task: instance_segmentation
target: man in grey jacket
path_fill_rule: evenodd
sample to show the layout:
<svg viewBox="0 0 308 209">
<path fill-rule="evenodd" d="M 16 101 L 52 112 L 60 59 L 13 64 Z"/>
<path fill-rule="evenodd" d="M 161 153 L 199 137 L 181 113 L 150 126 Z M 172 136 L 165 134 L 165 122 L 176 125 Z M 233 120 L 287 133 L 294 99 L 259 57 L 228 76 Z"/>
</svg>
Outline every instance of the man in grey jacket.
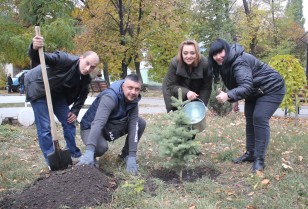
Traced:
<svg viewBox="0 0 308 209">
<path fill-rule="evenodd" d="M 122 150 L 121 158 L 126 161 L 126 171 L 133 174 L 137 174 L 138 170 L 136 160 L 137 146 L 146 126 L 146 121 L 139 116 L 138 102 L 139 102 L 141 98 L 140 92 L 141 86 L 141 82 L 139 78 L 136 74 L 129 74 L 124 80 L 116 81 L 106 90 L 100 93 L 84 115 L 80 123 L 81 133 L 81 137 L 87 149 L 77 165 L 87 164 L 88 165 L 94 165 L 96 157 L 102 156 L 108 149 L 108 142 L 113 141 L 122 136 L 127 134 L 124 146 Z"/>
<path fill-rule="evenodd" d="M 89 91 L 89 84 L 91 81 L 90 74 L 99 63 L 99 57 L 95 52 L 89 51 L 78 57 L 61 51 L 57 51 L 53 53 L 44 53 L 48 78 L 50 86 L 53 109 L 55 114 L 63 127 L 63 132 L 67 147 L 68 147 L 73 158 L 77 158 L 81 156 L 80 150 L 76 145 L 75 139 L 76 131 L 75 121 L 76 121 L 78 114 L 86 99 Z M 48 154 L 54 152 L 54 149 L 51 135 L 50 122 L 44 85 L 42 76 L 41 65 L 38 65 L 29 71 L 25 76 L 26 100 L 30 102 L 34 112 L 39 145 L 44 155 L 45 159 L 48 165 Z M 44 40 L 42 36 L 35 36 L 29 48 L 28 53 L 32 61 L 36 63 L 40 63 L 38 49 L 44 45 Z"/>
</svg>

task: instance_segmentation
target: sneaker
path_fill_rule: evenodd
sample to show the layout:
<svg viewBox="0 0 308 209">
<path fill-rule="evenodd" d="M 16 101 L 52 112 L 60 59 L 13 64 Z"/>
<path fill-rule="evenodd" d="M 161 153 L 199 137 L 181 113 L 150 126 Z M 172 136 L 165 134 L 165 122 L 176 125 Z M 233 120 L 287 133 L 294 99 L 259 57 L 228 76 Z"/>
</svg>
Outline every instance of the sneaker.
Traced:
<svg viewBox="0 0 308 209">
<path fill-rule="evenodd" d="M 74 158 L 80 158 L 82 155 L 80 151 L 78 154 L 71 154 L 71 157 Z"/>
<path fill-rule="evenodd" d="M 72 161 L 73 165 L 74 165 L 80 161 L 81 156 L 77 157 L 72 157 Z"/>
</svg>

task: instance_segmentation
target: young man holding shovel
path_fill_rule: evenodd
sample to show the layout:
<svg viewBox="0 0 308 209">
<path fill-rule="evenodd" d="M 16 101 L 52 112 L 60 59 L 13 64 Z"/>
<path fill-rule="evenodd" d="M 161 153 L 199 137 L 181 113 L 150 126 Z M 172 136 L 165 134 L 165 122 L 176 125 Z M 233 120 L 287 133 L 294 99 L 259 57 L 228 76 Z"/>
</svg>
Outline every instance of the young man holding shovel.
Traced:
<svg viewBox="0 0 308 209">
<path fill-rule="evenodd" d="M 68 148 L 72 157 L 77 158 L 81 156 L 81 151 L 76 145 L 75 139 L 76 131 L 75 121 L 76 121 L 78 114 L 86 99 L 89 91 L 88 86 L 91 81 L 90 74 L 99 63 L 99 57 L 95 52 L 89 51 L 78 57 L 61 51 L 57 51 L 53 53 L 44 53 L 51 96 L 54 114 L 56 115 L 62 126 L 67 148 Z M 50 121 L 44 85 L 42 75 L 42 68 L 40 64 L 27 73 L 25 77 L 26 96 L 26 100 L 30 102 L 34 112 L 39 145 L 48 164 L 48 155 L 54 152 L 53 142 L 51 134 Z M 44 46 L 44 40 L 42 36 L 36 35 L 33 39 L 28 51 L 29 56 L 33 62 L 40 63 L 38 49 Z M 69 106 L 72 104 L 71 109 Z"/>
<path fill-rule="evenodd" d="M 142 99 L 140 94 L 141 82 L 139 78 L 136 74 L 130 74 L 123 80 L 114 82 L 110 87 L 99 94 L 96 99 L 89 108 L 83 117 L 80 124 L 81 133 L 81 137 L 87 149 L 77 165 L 81 165 L 85 164 L 90 165 L 94 165 L 96 157 L 102 156 L 108 149 L 108 142 L 113 141 L 122 136 L 127 134 L 124 146 L 122 150 L 122 154 L 118 156 L 126 162 L 126 170 L 128 173 L 137 174 L 138 170 L 136 160 L 137 146 L 146 126 L 146 121 L 139 116 L 138 102 Z"/>
</svg>

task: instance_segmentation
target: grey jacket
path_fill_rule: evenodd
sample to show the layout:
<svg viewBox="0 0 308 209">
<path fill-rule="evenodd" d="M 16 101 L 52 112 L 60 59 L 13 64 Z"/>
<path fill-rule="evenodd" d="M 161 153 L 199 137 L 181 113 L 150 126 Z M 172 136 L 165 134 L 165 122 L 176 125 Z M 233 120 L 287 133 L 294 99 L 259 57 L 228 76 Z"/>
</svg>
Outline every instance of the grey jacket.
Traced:
<svg viewBox="0 0 308 209">
<path fill-rule="evenodd" d="M 189 91 L 193 91 L 198 94 L 200 99 L 207 105 L 211 94 L 213 78 L 208 64 L 207 57 L 206 59 L 203 55 L 200 62 L 197 67 L 193 68 L 191 73 L 188 72 L 188 67 L 186 64 L 180 65 L 176 57 L 173 58 L 170 65 L 167 73 L 163 80 L 163 91 L 166 108 L 168 112 L 174 108 L 171 104 L 171 96 L 174 96 L 178 98 L 178 89 L 181 88 L 182 90 L 182 96 L 183 100 L 187 100 L 186 96 Z"/>
<path fill-rule="evenodd" d="M 107 89 L 100 93 L 84 115 L 80 123 L 81 129 L 83 130 L 87 129 L 91 129 L 90 133 L 88 137 L 87 145 L 91 145 L 96 146 L 98 142 L 97 141 L 100 137 L 101 133 L 107 141 L 112 141 L 128 133 L 129 152 L 129 156 L 136 156 L 138 141 L 138 131 L 139 111 L 138 102 L 142 99 L 140 94 L 134 101 L 126 103 L 124 93 L 122 90 L 122 85 L 125 80 L 121 80 L 115 82 Z"/>
</svg>

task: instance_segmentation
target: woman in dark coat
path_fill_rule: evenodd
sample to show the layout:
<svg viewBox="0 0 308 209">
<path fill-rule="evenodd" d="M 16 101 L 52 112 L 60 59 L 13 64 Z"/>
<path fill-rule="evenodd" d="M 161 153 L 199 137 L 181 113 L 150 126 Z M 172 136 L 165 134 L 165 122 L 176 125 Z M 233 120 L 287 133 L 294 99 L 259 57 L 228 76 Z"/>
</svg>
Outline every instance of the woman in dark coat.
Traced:
<svg viewBox="0 0 308 209">
<path fill-rule="evenodd" d="M 194 100 L 198 98 L 200 99 L 207 105 L 210 97 L 212 86 L 212 76 L 209 70 L 208 62 L 207 58 L 200 54 L 200 50 L 196 41 L 194 40 L 186 40 L 180 44 L 177 56 L 173 58 L 170 65 L 167 73 L 164 78 L 163 83 L 163 94 L 167 112 L 177 109 L 171 105 L 171 96 L 178 98 L 178 89 L 181 88 L 182 92 L 182 96 L 183 100 Z"/>
<path fill-rule="evenodd" d="M 285 94 L 286 88 L 285 90 L 284 80 L 279 73 L 253 56 L 244 52 L 244 48 L 238 44 L 229 45 L 227 42 L 221 39 L 216 39 L 211 45 L 209 53 L 209 61 L 211 66 L 212 66 L 215 77 L 221 76 L 222 79 L 228 90 L 227 92 L 220 91 L 216 98 L 218 102 L 223 103 L 227 101 L 233 102 L 245 99 L 245 106 L 244 110 L 246 119 L 246 151 L 243 156 L 232 160 L 234 163 L 253 162 L 252 171 L 261 171 L 265 168 L 264 161 L 266 151 L 270 137 L 270 131 L 269 120 L 281 103 Z"/>
<path fill-rule="evenodd" d="M 7 77 L 7 87 L 8 85 L 7 89 L 8 93 L 11 93 L 12 89 L 12 85 L 13 83 L 12 78 L 10 72 Z"/>
</svg>

